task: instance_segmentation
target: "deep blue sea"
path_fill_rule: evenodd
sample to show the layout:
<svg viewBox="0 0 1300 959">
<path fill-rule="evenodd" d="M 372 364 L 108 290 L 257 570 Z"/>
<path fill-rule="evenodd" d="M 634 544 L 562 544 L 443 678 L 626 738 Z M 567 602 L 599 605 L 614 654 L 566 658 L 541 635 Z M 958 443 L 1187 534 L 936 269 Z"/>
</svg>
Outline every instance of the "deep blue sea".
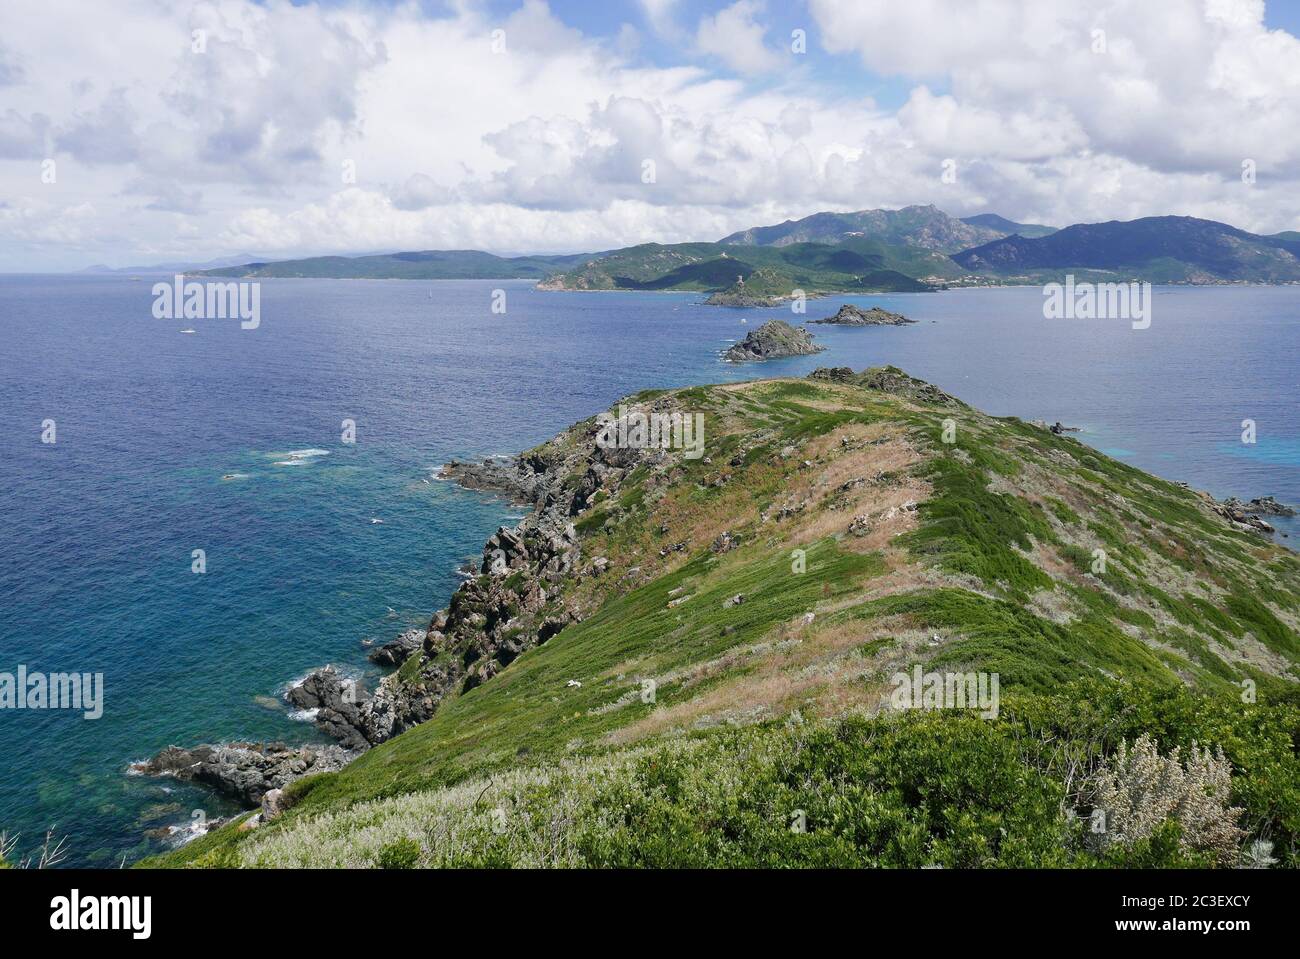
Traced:
<svg viewBox="0 0 1300 959">
<path fill-rule="evenodd" d="M 1038 288 L 838 298 L 810 302 L 806 320 L 831 314 L 841 302 L 884 306 L 922 321 L 904 328 L 813 328 L 826 354 L 737 368 L 721 362 L 719 351 L 767 318 L 793 318 L 788 310 L 706 309 L 692 293 L 538 293 L 528 282 L 288 280 L 262 282 L 260 328 L 243 331 L 236 320 L 160 320 L 152 317 L 151 277 L 5 276 L 0 278 L 0 670 L 103 672 L 106 686 L 102 719 L 64 711 L 0 710 L 0 824 L 29 851 L 48 827 L 68 837 L 72 864 L 115 865 L 165 847 L 144 832 L 227 809 L 205 791 L 124 774 L 127 766 L 167 745 L 242 738 L 301 740 L 315 735 L 277 704 L 284 685 L 325 661 L 364 667 L 363 639 L 384 642 L 445 604 L 458 581 L 454 568 L 515 512 L 499 501 L 430 478 L 446 459 L 518 452 L 638 389 L 807 372 L 819 365 L 897 365 L 990 412 L 1083 426 L 1081 439 L 1124 461 L 1216 493 L 1300 501 L 1300 288 L 1157 288 L 1151 329 L 1136 331 L 1124 320 L 1045 320 Z M 1258 443 L 1242 444 L 1242 420 L 1255 420 Z M 341 442 L 343 419 L 356 421 L 356 444 Z M 490 310 L 497 287 L 507 290 L 505 314 Z M 206 573 L 190 571 L 195 549 L 206 551 Z M 56 423 L 56 443 L 40 442 L 46 419 Z M 1298 545 L 1300 527 L 1283 525 Z"/>
</svg>

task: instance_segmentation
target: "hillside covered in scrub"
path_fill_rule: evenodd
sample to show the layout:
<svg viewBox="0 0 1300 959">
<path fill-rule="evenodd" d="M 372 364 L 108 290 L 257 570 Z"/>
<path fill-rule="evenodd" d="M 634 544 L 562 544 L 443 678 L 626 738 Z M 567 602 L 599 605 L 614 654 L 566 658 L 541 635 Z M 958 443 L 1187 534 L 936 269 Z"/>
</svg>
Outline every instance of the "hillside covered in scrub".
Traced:
<svg viewBox="0 0 1300 959">
<path fill-rule="evenodd" d="M 669 446 L 610 442 L 610 416 L 590 419 L 506 464 L 452 464 L 448 476 L 532 503 L 528 518 L 488 541 L 478 575 L 464 584 L 374 696 L 321 713 L 367 750 L 343 769 L 296 779 L 264 814 L 248 815 L 146 866 L 877 866 L 1296 865 L 1300 827 L 1300 558 L 1214 511 L 1210 498 L 1117 462 L 1075 440 L 1013 418 L 992 418 L 892 367 L 638 394 L 623 401 L 621 414 L 657 414 Z M 898 709 L 895 675 L 923 671 L 997 674 L 1002 697 L 993 717 L 968 709 Z M 702 443 L 692 444 L 685 423 L 703 423 Z"/>
</svg>

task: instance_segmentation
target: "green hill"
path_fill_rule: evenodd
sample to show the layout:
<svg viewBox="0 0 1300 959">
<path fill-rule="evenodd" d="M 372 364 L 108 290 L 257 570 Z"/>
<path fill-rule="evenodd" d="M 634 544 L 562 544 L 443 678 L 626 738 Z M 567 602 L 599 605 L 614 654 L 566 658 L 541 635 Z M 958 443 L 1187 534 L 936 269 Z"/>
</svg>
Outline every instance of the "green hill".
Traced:
<svg viewBox="0 0 1300 959">
<path fill-rule="evenodd" d="M 1188 217 L 1150 217 L 1132 221 L 1074 225 L 1040 238 L 1013 236 L 953 255 L 953 259 L 966 269 L 1033 278 L 1056 278 L 1068 271 L 1095 271 L 1112 274 L 1112 279 L 1138 278 L 1155 282 L 1208 282 L 1241 281 L 1275 283 L 1300 281 L 1300 243 L 1277 237 L 1262 237 L 1217 222 Z"/>
<path fill-rule="evenodd" d="M 906 292 L 958 286 L 1050 282 L 1072 271 L 1079 280 L 1140 280 L 1175 283 L 1257 282 L 1287 283 L 1300 281 L 1300 242 L 1292 232 L 1260 237 L 1221 223 L 1185 217 L 1153 217 L 1127 222 L 1075 225 L 1062 229 L 1014 222 L 992 213 L 956 219 L 930 205 L 898 209 L 821 214 L 733 233 L 719 242 L 649 243 L 596 254 L 502 257 L 474 250 L 408 252 L 358 257 L 329 256 L 276 262 L 258 262 L 198 272 L 193 275 L 254 278 L 297 277 L 396 279 L 469 279 L 532 278 L 545 290 L 620 290 L 709 292 L 737 298 L 757 271 L 772 300 L 788 299 L 797 288 L 808 294 Z"/>
<path fill-rule="evenodd" d="M 1300 558 L 1217 515 L 1207 497 L 1124 465 L 1075 440 L 1013 418 L 993 418 L 892 367 L 639 394 L 625 401 L 635 413 L 703 417 L 703 448 L 610 448 L 606 420 L 589 419 L 503 466 L 454 467 L 452 476 L 526 496 L 536 505 L 522 524 L 489 540 L 480 570 L 432 620 L 422 648 L 387 679 L 356 720 L 378 744 L 344 769 L 294 782 L 281 815 L 254 828 L 234 823 L 146 866 L 1147 866 L 1232 865 L 1265 849 L 1294 866 L 1300 829 L 1300 766 L 1293 739 L 1300 722 Z M 968 709 L 899 709 L 897 676 L 931 672 L 998 674 L 1002 696 L 994 718 Z M 1169 803 L 1144 793 L 1134 756 L 1162 772 Z M 1114 797 L 1139 791 L 1140 816 Z M 1111 817 L 1104 834 L 1088 828 L 1098 810 Z"/>
<path fill-rule="evenodd" d="M 539 286 L 548 290 L 679 290 L 709 292 L 729 291 L 743 279 L 747 287 L 756 273 L 767 296 L 789 297 L 796 288 L 808 294 L 830 292 L 909 292 L 929 289 L 930 285 L 918 281 L 915 277 L 933 277 L 938 282 L 956 278 L 962 271 L 946 256 L 919 248 L 889 246 L 866 238 L 833 245 L 817 242 L 768 247 L 739 247 L 723 243 L 645 244 L 593 258 L 574 269 L 554 275 Z"/>
</svg>

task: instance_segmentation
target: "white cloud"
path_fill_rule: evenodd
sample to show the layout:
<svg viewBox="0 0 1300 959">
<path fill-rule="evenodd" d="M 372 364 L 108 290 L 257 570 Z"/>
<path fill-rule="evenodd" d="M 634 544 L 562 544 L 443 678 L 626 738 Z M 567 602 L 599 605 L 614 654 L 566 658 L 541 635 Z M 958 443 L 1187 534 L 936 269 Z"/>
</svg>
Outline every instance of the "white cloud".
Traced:
<svg viewBox="0 0 1300 959">
<path fill-rule="evenodd" d="M 961 114 L 977 117 L 972 125 L 990 128 L 990 118 L 1008 124 L 1011 137 L 1046 135 L 1043 146 L 1064 151 L 1082 146 L 1172 173 L 1217 171 L 1230 176 L 1245 156 L 1256 158 L 1261 169 L 1290 178 L 1300 162 L 1300 40 L 1263 26 L 1264 5 L 1256 0 L 1107 0 L 1086 5 L 1070 0 L 912 0 L 908 2 L 809 0 L 828 50 L 855 53 L 872 69 L 912 78 L 947 77 L 953 86 L 949 109 L 955 139 L 963 139 Z M 1097 52 L 1093 30 L 1103 31 L 1104 52 Z"/>
<path fill-rule="evenodd" d="M 1268 233 L 1300 225 L 1300 40 L 1265 27 L 1259 0 L 1074 0 L 810 0 L 810 51 L 794 59 L 764 40 L 773 11 L 752 0 L 720 6 L 690 28 L 684 8 L 670 0 L 639 0 L 646 42 L 627 24 L 601 39 L 585 35 L 539 0 L 522 0 L 498 15 L 474 2 L 434 15 L 417 3 L 377 6 L 218 0 L 178 8 L 161 0 L 120 0 L 111 7 L 70 0 L 9 0 L 0 7 L 0 269 L 75 267 L 91 262 L 209 257 L 249 249 L 278 255 L 385 248 L 482 247 L 502 252 L 594 250 L 648 240 L 700 239 L 812 212 L 933 202 L 959 216 L 991 209 L 1016 218 L 1058 223 L 1170 213 L 1204 215 Z M 887 111 L 859 93 L 879 82 L 866 70 L 903 78 L 902 104 Z M 41 183 L 40 160 L 58 160 L 58 183 Z M 1258 184 L 1239 181 L 1244 158 L 1258 163 Z M 666 44 L 676 52 L 673 65 L 646 62 Z M 940 179 L 945 158 L 957 160 L 957 182 Z M 206 53 L 191 51 L 195 29 L 206 31 Z M 1093 29 L 1105 30 L 1106 52 L 1093 53 Z M 505 49 L 493 53 L 492 31 L 504 30 Z M 357 182 L 340 177 L 346 160 Z"/>
<path fill-rule="evenodd" d="M 636 0 L 646 20 L 654 31 L 661 36 L 676 36 L 679 32 L 674 17 L 677 0 Z"/>
<path fill-rule="evenodd" d="M 15 110 L 11 108 L 0 114 L 0 159 L 36 159 L 48 156 L 48 140 L 49 118 L 39 113 L 24 117 Z"/>
<path fill-rule="evenodd" d="M 123 89 L 113 89 L 97 107 L 88 113 L 75 113 L 70 123 L 56 135 L 56 147 L 86 164 L 123 164 L 135 161 L 140 156 L 140 145 L 136 131 L 137 115 L 128 102 Z"/>
<path fill-rule="evenodd" d="M 701 53 L 718 59 L 734 70 L 748 75 L 773 71 L 782 65 L 782 58 L 765 45 L 765 28 L 754 18 L 763 11 L 763 5 L 757 0 L 739 0 L 714 16 L 702 18 L 697 30 L 696 44 Z"/>
</svg>

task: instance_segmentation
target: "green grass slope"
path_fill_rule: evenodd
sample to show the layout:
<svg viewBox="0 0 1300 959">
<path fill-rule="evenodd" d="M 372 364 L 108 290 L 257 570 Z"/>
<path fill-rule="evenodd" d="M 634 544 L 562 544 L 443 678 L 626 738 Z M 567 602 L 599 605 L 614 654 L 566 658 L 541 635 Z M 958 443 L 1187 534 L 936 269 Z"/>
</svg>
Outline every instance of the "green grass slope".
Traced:
<svg viewBox="0 0 1300 959">
<path fill-rule="evenodd" d="M 342 771 L 295 782 L 287 813 L 253 830 L 237 823 L 145 866 L 1170 866 L 1234 864 L 1239 851 L 1262 841 L 1286 864 L 1296 864 L 1299 827 L 1300 558 L 1217 517 L 1200 495 L 1117 462 L 1077 441 L 1011 418 L 991 418 L 893 368 L 639 394 L 631 404 L 704 413 L 705 457 L 657 450 L 601 473 L 602 485 L 573 515 L 584 561 L 550 591 L 550 601 L 585 611 L 581 619 L 514 657 L 488 680 L 449 695 L 429 720 L 371 750 Z M 1230 802 L 1240 813 L 1230 855 L 1210 847 L 1188 822 L 1169 815 L 1149 834 L 1104 844 L 1086 827 L 1098 771 L 1144 732 L 1166 753 L 1210 745 L 1232 766 Z M 996 719 L 959 709 L 894 710 L 891 677 L 913 669 L 997 672 L 1003 697 Z M 537 461 L 583 464 L 595 456 L 588 422 L 529 453 Z M 402 667 L 401 683 L 449 652 L 440 649 Z"/>
</svg>

